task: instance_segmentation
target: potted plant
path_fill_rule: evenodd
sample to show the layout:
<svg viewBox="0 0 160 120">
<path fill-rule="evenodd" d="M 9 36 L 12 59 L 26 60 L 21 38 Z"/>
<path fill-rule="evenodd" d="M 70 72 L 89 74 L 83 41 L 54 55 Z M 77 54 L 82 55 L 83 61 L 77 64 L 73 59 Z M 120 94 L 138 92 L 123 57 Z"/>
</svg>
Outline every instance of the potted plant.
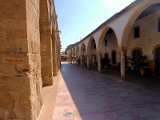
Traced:
<svg viewBox="0 0 160 120">
<path fill-rule="evenodd" d="M 128 72 L 131 71 L 133 71 L 133 58 L 129 56 L 127 58 L 127 66 Z"/>
</svg>

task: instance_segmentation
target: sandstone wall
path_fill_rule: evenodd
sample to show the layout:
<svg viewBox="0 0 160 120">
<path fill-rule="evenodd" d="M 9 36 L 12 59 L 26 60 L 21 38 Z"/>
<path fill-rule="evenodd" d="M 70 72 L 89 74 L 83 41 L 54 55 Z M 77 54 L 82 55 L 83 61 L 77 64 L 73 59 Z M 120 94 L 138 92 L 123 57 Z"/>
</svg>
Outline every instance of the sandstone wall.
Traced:
<svg viewBox="0 0 160 120">
<path fill-rule="evenodd" d="M 51 23 L 50 8 L 47 7 L 50 5 L 49 0 L 47 3 L 47 0 L 40 0 L 40 34 L 41 50 L 41 54 L 42 70 L 42 76 L 43 84 L 44 86 L 48 85 L 52 85 L 53 84 L 52 77 L 53 76 L 52 73 L 52 68 L 53 64 L 52 59 L 52 47 L 51 30 Z"/>
<path fill-rule="evenodd" d="M 132 56 L 132 50 L 137 47 L 142 48 L 143 52 L 143 54 L 148 56 L 149 60 L 153 60 L 154 58 L 154 47 L 160 44 L 160 33 L 158 31 L 158 21 L 160 13 L 160 10 L 157 11 L 135 22 L 134 26 L 132 29 L 131 33 L 130 34 L 129 39 L 127 43 L 128 47 L 128 55 Z M 135 27 L 137 26 L 140 26 L 140 37 L 136 38 L 134 38 L 134 27 Z"/>
<path fill-rule="evenodd" d="M 146 55 L 149 61 L 149 67 L 154 71 L 156 65 L 155 56 L 155 51 L 158 45 L 160 45 L 160 33 L 158 31 L 158 22 L 160 11 L 160 10 L 157 11 L 135 22 L 134 26 L 130 34 L 129 39 L 127 43 L 128 47 L 127 55 L 133 57 L 133 50 L 138 48 L 142 50 L 143 55 Z M 140 26 L 140 37 L 136 38 L 134 38 L 134 27 L 136 27 L 136 26 Z"/>
<path fill-rule="evenodd" d="M 57 42 L 52 44 L 56 47 L 52 47 L 51 31 L 52 27 L 49 23 L 51 23 L 51 14 L 47 10 L 53 11 L 54 5 L 52 9 L 50 9 L 49 5 L 52 6 L 51 1 L 43 0 L 1 0 L 0 9 L 0 70 L 0 120 L 37 120 L 42 106 L 41 90 L 42 88 L 42 79 L 43 81 L 43 85 L 52 85 L 52 77 L 53 71 L 56 67 L 56 73 L 59 67 L 57 67 L 59 63 L 58 59 L 59 55 L 59 52 L 56 52 L 56 56 L 52 56 L 52 50 L 58 49 L 56 50 L 59 51 L 59 39 L 55 39 Z M 55 62 L 55 68 L 53 65 L 53 61 L 52 57 L 55 57 L 56 61 Z M 60 35 L 56 35 L 57 38 Z"/>
<path fill-rule="evenodd" d="M 0 45 L 1 43 L 0 52 L 0 90 L 0 119 L 5 120 L 12 120 L 10 119 L 19 120 L 30 120 L 37 117 L 41 107 L 41 102 L 40 95 L 36 95 L 39 94 L 36 90 L 40 91 L 40 75 L 40 71 L 36 68 L 37 73 L 34 71 L 36 64 L 34 64 L 32 68 L 31 66 L 36 60 L 37 66 L 41 66 L 38 58 L 40 58 L 39 50 L 34 45 L 39 45 L 32 41 L 39 41 L 39 38 L 33 39 L 39 35 L 38 30 L 36 35 L 30 34 L 28 28 L 32 29 L 33 27 L 29 26 L 33 21 L 29 17 L 27 13 L 29 8 L 33 13 L 33 7 L 30 3 L 34 1 L 24 0 L 13 0 L 15 1 L 7 0 L 1 0 L 0 9 L 1 7 L 0 14 Z M 35 4 L 36 7 L 39 1 L 37 0 Z M 32 106 L 36 100 L 36 105 Z M 35 19 L 34 23 L 39 21 Z M 36 85 L 37 82 L 37 88 L 33 85 Z M 33 51 L 29 49 L 34 48 Z M 38 54 L 32 54 L 36 52 Z M 34 12 L 33 14 L 38 14 Z M 32 30 L 37 30 L 38 28 Z M 34 59 L 35 57 L 36 55 L 36 59 Z M 32 112 L 35 111 L 36 113 Z M 27 12 L 26 10 L 27 7 Z"/>
<path fill-rule="evenodd" d="M 32 119 L 35 120 L 38 118 L 42 105 L 41 91 L 42 87 L 41 70 L 41 65 L 40 48 L 40 40 L 39 23 L 39 16 L 40 18 L 39 11 L 40 13 L 39 6 L 39 0 L 26 0 L 26 7 L 27 27 L 27 31 L 28 49 L 28 54 L 27 54 L 29 58 L 30 74 L 29 72 L 30 83 L 31 97 L 30 95 L 31 105 L 31 111 Z"/>
</svg>

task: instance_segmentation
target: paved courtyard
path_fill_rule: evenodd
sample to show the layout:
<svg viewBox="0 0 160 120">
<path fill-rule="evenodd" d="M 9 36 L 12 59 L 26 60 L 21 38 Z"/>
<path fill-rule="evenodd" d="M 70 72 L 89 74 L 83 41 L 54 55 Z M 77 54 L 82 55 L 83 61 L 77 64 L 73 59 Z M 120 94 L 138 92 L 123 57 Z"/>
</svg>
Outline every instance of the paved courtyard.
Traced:
<svg viewBox="0 0 160 120">
<path fill-rule="evenodd" d="M 157 91 L 155 91 L 134 83 L 123 81 L 109 77 L 106 75 L 95 72 L 73 65 L 62 63 L 62 73 L 59 84 L 55 109 L 53 115 L 53 120 L 160 120 L 160 93 Z M 71 112 L 73 115 L 66 117 L 63 115 L 67 112 Z"/>
</svg>

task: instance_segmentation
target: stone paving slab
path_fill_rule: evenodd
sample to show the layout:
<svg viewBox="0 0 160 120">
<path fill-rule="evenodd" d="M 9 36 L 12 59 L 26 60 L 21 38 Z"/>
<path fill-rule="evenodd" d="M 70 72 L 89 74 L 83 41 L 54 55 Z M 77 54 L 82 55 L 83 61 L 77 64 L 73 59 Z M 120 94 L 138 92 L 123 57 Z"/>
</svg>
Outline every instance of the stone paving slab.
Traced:
<svg viewBox="0 0 160 120">
<path fill-rule="evenodd" d="M 62 74 L 60 77 L 59 87 L 58 90 L 56 104 L 53 116 L 53 120 L 160 120 L 160 95 L 158 92 L 150 90 L 146 88 L 139 85 L 124 81 L 121 81 L 116 79 L 108 78 L 107 75 L 100 74 L 96 72 L 91 71 L 78 67 L 74 65 L 66 64 L 62 64 Z M 70 117 L 65 117 L 62 115 L 66 112 L 72 112 L 74 116 Z"/>
</svg>

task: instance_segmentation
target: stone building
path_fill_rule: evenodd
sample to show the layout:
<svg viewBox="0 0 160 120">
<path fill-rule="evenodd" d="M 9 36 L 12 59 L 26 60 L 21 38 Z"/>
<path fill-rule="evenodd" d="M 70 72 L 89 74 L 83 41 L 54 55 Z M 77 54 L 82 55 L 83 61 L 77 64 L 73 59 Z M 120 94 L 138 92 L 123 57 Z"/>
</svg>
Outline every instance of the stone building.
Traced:
<svg viewBox="0 0 160 120">
<path fill-rule="evenodd" d="M 57 22 L 57 16 L 55 12 L 54 4 L 52 0 L 1 0 L 0 7 L 0 62 L 0 120 L 37 120 L 39 116 L 40 112 L 42 108 L 43 102 L 41 95 L 41 91 L 44 86 L 52 85 L 54 83 L 53 76 L 56 76 L 58 73 L 60 61 L 60 43 L 59 32 Z"/>
<path fill-rule="evenodd" d="M 160 76 L 160 0 L 136 0 L 128 6 L 118 13 L 114 15 L 109 19 L 107 20 L 92 32 L 84 38 L 69 49 L 67 49 L 68 57 L 75 56 L 77 60 L 79 60 L 82 62 L 76 62 L 82 65 L 86 63 L 88 68 L 94 68 L 100 71 L 106 68 L 111 69 L 118 69 L 123 80 L 127 71 L 134 71 L 135 73 L 148 74 L 155 76 Z M 71 60 L 73 59 L 68 59 Z"/>
</svg>

